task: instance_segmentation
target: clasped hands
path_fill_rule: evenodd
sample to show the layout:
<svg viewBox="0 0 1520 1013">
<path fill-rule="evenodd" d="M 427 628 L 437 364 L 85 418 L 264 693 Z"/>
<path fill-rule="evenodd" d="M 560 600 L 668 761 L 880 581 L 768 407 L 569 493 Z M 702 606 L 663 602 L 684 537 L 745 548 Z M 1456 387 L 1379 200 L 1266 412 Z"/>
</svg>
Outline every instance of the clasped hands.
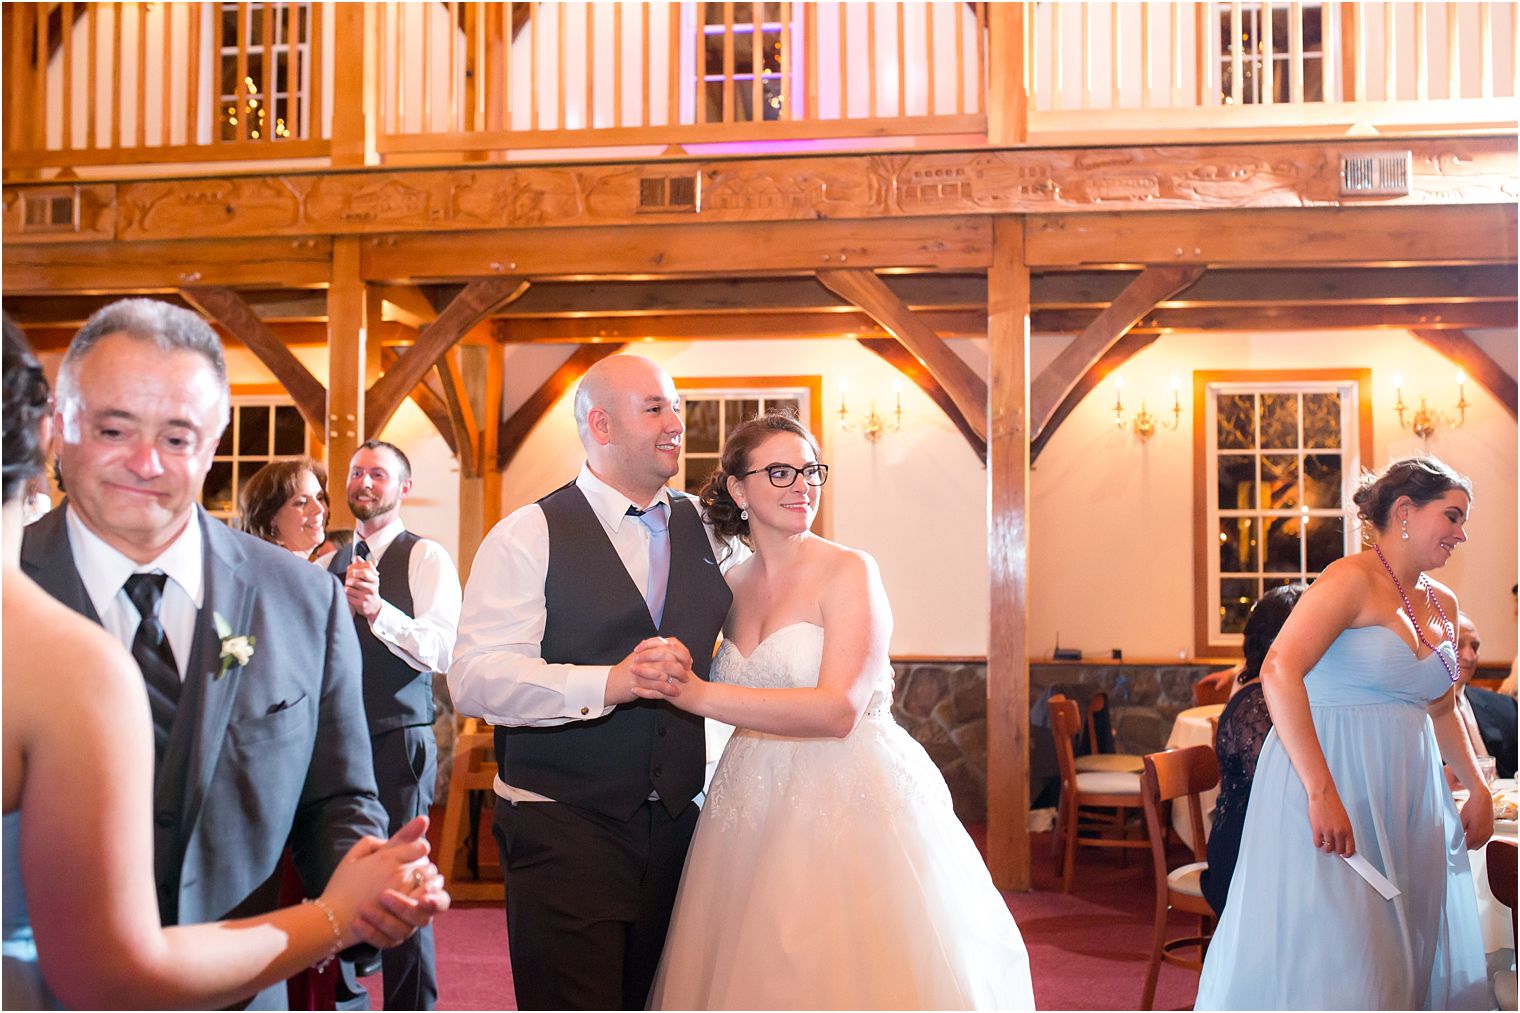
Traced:
<svg viewBox="0 0 1520 1013">
<path fill-rule="evenodd" d="M 379 577 L 377 568 L 371 561 L 357 558 L 350 563 L 345 573 L 344 583 L 345 596 L 351 609 L 357 614 L 372 622 L 380 610 L 382 603 L 382 599 L 379 593 Z"/>
<path fill-rule="evenodd" d="M 321 897 L 333 910 L 341 928 L 344 948 L 360 941 L 381 949 L 396 946 L 451 905 L 440 871 L 428 860 L 427 817 L 418 815 L 387 841 L 367 835 L 354 844 L 335 870 Z"/>
<path fill-rule="evenodd" d="M 685 645 L 676 638 L 654 637 L 640 642 L 632 652 L 614 667 L 609 683 L 609 704 L 632 702 L 636 699 L 669 700 L 678 706 L 689 707 L 691 690 L 703 683 L 692 671 L 692 657 Z"/>
</svg>

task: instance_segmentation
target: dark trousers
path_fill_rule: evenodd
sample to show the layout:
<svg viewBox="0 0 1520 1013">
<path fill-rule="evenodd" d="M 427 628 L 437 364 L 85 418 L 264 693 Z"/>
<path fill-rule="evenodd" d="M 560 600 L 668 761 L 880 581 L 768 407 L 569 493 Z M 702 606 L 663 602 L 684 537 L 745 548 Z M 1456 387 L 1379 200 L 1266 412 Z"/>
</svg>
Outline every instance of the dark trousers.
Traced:
<svg viewBox="0 0 1520 1013">
<path fill-rule="evenodd" d="M 661 954 L 680 876 L 699 810 L 693 803 L 673 818 L 660 802 L 647 802 L 627 823 L 561 803 L 512 803 L 498 798 L 493 829 L 505 871 L 509 947 L 519 1010 L 576 1009 L 643 1010 Z"/>
<path fill-rule="evenodd" d="M 422 725 L 387 731 L 372 738 L 372 752 L 379 799 L 388 816 L 388 834 L 393 834 L 416 816 L 427 813 L 433 799 L 436 781 L 437 747 L 432 726 Z M 433 929 L 431 925 L 418 930 L 400 945 L 380 951 L 385 1010 L 434 1010 L 438 996 Z M 352 979 L 350 987 L 356 991 L 353 997 L 339 1002 L 342 1009 L 369 1009 L 364 987 Z"/>
</svg>

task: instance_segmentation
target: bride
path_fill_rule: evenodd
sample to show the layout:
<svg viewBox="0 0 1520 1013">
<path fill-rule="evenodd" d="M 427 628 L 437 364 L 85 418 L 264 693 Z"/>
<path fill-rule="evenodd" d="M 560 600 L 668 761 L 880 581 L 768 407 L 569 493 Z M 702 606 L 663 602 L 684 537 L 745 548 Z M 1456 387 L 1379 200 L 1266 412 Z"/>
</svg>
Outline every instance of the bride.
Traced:
<svg viewBox="0 0 1520 1013">
<path fill-rule="evenodd" d="M 735 596 L 709 682 L 692 675 L 687 647 L 674 640 L 646 640 L 634 668 L 640 695 L 738 726 L 713 779 L 691 846 L 650 1002 L 652 1009 L 873 1009 L 1034 1008 L 1028 961 L 1022 938 L 975 847 L 954 815 L 947 787 L 930 758 L 891 717 L 890 612 L 875 563 L 868 555 L 810 534 L 828 471 L 809 432 L 790 416 L 769 414 L 735 428 L 702 495 L 706 515 L 719 537 L 742 539 L 755 553 L 727 573 Z"/>
</svg>

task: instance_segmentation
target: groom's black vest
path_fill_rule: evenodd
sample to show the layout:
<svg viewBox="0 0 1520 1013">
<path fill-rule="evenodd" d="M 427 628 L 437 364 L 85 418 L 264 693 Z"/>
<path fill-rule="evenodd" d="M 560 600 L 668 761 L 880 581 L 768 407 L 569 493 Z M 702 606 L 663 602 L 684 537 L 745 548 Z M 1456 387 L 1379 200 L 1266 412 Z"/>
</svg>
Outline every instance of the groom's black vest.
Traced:
<svg viewBox="0 0 1520 1013">
<path fill-rule="evenodd" d="M 551 664 L 616 665 L 643 639 L 658 635 L 677 638 L 691 651 L 695 673 L 704 678 L 732 598 L 692 500 L 672 495 L 669 528 L 671 555 L 667 594 L 660 629 L 655 628 L 647 606 L 584 494 L 573 482 L 538 501 L 548 523 L 549 551 L 545 583 L 546 625 L 541 646 L 542 659 Z M 498 727 L 494 734 L 501 779 L 514 786 L 625 821 L 655 792 L 674 816 L 702 789 L 705 755 L 703 720 L 664 702 L 642 700 L 620 705 L 603 718 L 550 727 Z"/>
<path fill-rule="evenodd" d="M 433 724 L 434 719 L 433 672 L 420 672 L 395 654 L 371 630 L 368 620 L 356 613 L 353 617 L 363 657 L 362 683 L 365 709 L 371 737 L 405 727 Z M 377 567 L 380 597 L 410 618 L 415 618 L 414 604 L 409 581 L 409 559 L 419 537 L 403 529 L 386 548 Z M 329 571 L 342 580 L 353 557 L 354 549 L 352 543 L 337 552 L 329 565 Z"/>
</svg>

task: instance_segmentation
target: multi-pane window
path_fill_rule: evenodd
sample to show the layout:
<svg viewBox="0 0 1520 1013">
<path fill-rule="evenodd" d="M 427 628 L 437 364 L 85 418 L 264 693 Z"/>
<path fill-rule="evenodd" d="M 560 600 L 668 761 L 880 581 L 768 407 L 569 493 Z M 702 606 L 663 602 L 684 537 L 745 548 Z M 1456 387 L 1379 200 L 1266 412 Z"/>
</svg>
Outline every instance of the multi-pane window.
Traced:
<svg viewBox="0 0 1520 1013">
<path fill-rule="evenodd" d="M 777 388 L 754 390 L 683 389 L 681 393 L 686 431 L 682 449 L 682 468 L 672 484 L 694 495 L 699 494 L 703 484 L 718 466 L 721 449 L 729 434 L 739 423 L 770 411 L 784 411 L 808 423 L 810 390 Z"/>
<path fill-rule="evenodd" d="M 1323 48 L 1321 9 L 1319 4 L 1260 3 L 1241 4 L 1240 38 L 1242 69 L 1241 95 L 1234 95 L 1231 49 L 1232 31 L 1231 4 L 1219 4 L 1221 52 L 1220 77 L 1223 101 L 1227 104 L 1258 104 L 1268 101 L 1265 67 L 1268 61 L 1268 24 L 1270 19 L 1270 33 L 1272 78 L 1270 101 L 1280 103 L 1290 102 L 1292 44 L 1291 33 L 1294 11 L 1298 13 L 1302 53 L 1304 101 L 1323 101 Z"/>
<path fill-rule="evenodd" d="M 1198 592 L 1207 596 L 1207 628 L 1200 631 L 1200 648 L 1237 645 L 1252 605 L 1266 590 L 1283 584 L 1313 581 L 1326 566 L 1355 548 L 1354 511 L 1351 499 L 1360 469 L 1358 382 L 1328 380 L 1296 382 L 1211 382 L 1204 385 L 1204 476 L 1208 520 L 1201 534 L 1207 543 L 1200 552 L 1208 559 L 1206 583 Z"/>
<path fill-rule="evenodd" d="M 778 2 L 710 2 L 697 4 L 701 12 L 701 33 L 697 56 L 705 122 L 743 122 L 781 119 L 788 92 L 795 94 L 795 88 L 782 87 L 788 62 L 783 53 L 783 26 L 793 4 Z"/>
<path fill-rule="evenodd" d="M 288 400 L 269 397 L 238 397 L 233 399 L 231 420 L 221 439 L 203 487 L 202 503 L 208 512 L 224 520 L 236 516 L 238 497 L 242 484 L 269 461 L 300 456 L 306 452 L 306 427 L 298 411 Z"/>
<path fill-rule="evenodd" d="M 219 71 L 218 116 L 221 140 L 254 140 L 308 136 L 302 122 L 308 117 L 305 98 L 309 91 L 310 3 L 223 3 L 219 5 Z"/>
</svg>

